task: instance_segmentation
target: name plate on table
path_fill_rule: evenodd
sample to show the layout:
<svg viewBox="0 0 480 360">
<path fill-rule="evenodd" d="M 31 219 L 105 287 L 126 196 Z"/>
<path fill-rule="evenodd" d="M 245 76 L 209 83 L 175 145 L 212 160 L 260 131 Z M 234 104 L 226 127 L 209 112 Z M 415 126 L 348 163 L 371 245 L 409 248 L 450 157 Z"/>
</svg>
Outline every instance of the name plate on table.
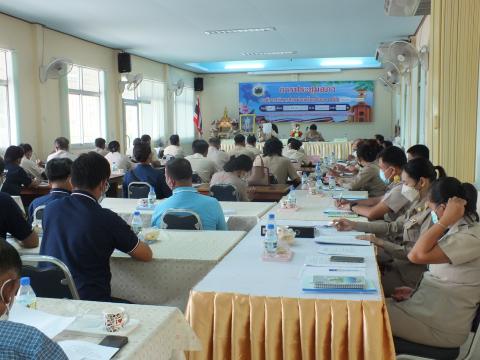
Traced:
<svg viewBox="0 0 480 360">
<path fill-rule="evenodd" d="M 314 238 L 315 236 L 315 228 L 313 227 L 290 226 L 287 227 L 295 232 L 295 237 L 298 238 Z M 262 224 L 261 229 L 261 236 L 265 236 L 266 232 L 266 226 Z"/>
</svg>

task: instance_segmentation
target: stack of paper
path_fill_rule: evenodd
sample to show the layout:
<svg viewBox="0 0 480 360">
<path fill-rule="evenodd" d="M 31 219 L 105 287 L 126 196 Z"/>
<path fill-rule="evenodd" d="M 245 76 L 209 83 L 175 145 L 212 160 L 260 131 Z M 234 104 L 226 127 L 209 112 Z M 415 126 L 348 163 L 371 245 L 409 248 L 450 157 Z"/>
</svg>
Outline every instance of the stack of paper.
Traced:
<svg viewBox="0 0 480 360">
<path fill-rule="evenodd" d="M 357 236 L 332 236 L 328 235 L 326 236 L 318 236 L 314 239 L 316 243 L 321 244 L 347 245 L 364 246 L 370 246 L 371 244 L 369 241 L 365 240 L 360 240 L 355 237 Z"/>
</svg>

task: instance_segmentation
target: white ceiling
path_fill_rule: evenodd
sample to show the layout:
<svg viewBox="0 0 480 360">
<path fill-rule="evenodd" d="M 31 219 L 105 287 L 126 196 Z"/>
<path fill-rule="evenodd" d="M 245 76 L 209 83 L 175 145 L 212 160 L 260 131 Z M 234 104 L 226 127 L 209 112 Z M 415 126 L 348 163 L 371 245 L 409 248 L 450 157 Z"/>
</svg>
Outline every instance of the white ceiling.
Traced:
<svg viewBox="0 0 480 360">
<path fill-rule="evenodd" d="M 382 41 L 394 40 L 414 33 L 420 21 L 421 17 L 387 17 L 383 11 L 384 0 L 240 0 L 82 0 L 0 0 L 0 11 L 31 22 L 43 24 L 53 29 L 117 49 L 123 49 L 135 54 L 181 67 L 186 63 L 231 60 L 250 60 L 256 58 L 241 56 L 242 52 L 290 51 L 297 51 L 295 58 L 373 56 L 377 45 Z M 205 30 L 263 27 L 273 26 L 278 30 L 273 32 L 232 34 L 226 35 L 204 35 Z M 257 58 L 282 58 L 271 56 Z"/>
</svg>

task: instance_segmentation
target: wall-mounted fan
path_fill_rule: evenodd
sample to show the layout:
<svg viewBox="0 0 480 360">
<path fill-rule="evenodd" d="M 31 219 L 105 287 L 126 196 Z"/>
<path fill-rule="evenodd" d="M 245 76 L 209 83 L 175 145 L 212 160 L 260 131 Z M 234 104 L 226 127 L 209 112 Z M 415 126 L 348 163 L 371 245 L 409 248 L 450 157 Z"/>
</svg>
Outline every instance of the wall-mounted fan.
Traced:
<svg viewBox="0 0 480 360">
<path fill-rule="evenodd" d="M 41 83 L 45 83 L 49 79 L 58 79 L 67 75 L 72 70 L 73 64 L 71 60 L 64 58 L 56 58 L 46 65 L 41 65 L 39 71 L 39 75 Z"/>
<path fill-rule="evenodd" d="M 180 79 L 174 84 L 173 84 L 172 88 L 169 89 L 171 93 L 178 97 L 179 95 L 180 97 L 183 92 L 184 88 L 184 81 L 181 79 Z"/>
<path fill-rule="evenodd" d="M 400 71 L 396 65 L 393 62 L 387 61 L 383 64 L 384 66 L 384 74 L 378 78 L 378 81 L 389 88 L 389 89 L 394 90 L 399 83 L 400 81 L 401 75 Z"/>
<path fill-rule="evenodd" d="M 410 43 L 406 41 L 395 41 L 390 44 L 389 49 L 389 55 L 388 57 L 391 62 L 395 64 L 398 69 L 399 69 L 401 74 L 407 73 L 417 66 L 419 62 L 419 55 L 417 49 Z"/>
<path fill-rule="evenodd" d="M 121 93 L 123 93 L 126 87 L 130 92 L 131 91 L 135 90 L 141 83 L 143 80 L 143 74 L 140 73 L 136 74 L 131 74 L 129 73 L 125 75 L 125 80 L 120 80 L 119 83 L 119 89 Z"/>
</svg>

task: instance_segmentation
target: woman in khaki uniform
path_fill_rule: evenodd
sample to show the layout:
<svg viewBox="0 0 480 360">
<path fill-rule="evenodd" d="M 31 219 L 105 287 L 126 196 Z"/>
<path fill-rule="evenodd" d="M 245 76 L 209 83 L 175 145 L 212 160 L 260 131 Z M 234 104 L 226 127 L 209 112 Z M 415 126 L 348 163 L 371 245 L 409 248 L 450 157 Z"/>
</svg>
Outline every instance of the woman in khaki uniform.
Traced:
<svg viewBox="0 0 480 360">
<path fill-rule="evenodd" d="M 376 162 L 378 153 L 376 148 L 367 143 L 362 143 L 357 149 L 357 161 L 360 167 L 359 171 L 351 183 L 347 183 L 342 178 L 337 178 L 337 182 L 348 189 L 354 191 L 368 191 L 369 198 L 381 196 L 385 195 L 386 184 L 379 178 L 379 168 Z"/>
<path fill-rule="evenodd" d="M 412 263 L 423 265 L 430 264 L 417 288 L 398 288 L 387 302 L 387 307 L 394 336 L 425 345 L 448 348 L 458 347 L 466 341 L 480 301 L 480 231 L 479 218 L 476 211 L 477 192 L 473 185 L 467 183 L 463 184 L 455 178 L 450 177 L 437 180 L 431 187 L 428 204 L 434 224 L 430 229 L 422 234 L 408 255 Z"/>
<path fill-rule="evenodd" d="M 440 167 L 434 167 L 428 159 L 419 158 L 410 161 L 404 168 L 402 175 L 402 194 L 412 203 L 404 215 L 400 216 L 393 222 L 380 221 L 368 222 L 355 222 L 345 219 L 334 220 L 336 228 L 340 231 L 356 230 L 375 234 L 365 238 L 384 250 L 379 255 L 379 260 L 383 267 L 382 282 L 385 295 L 389 297 L 398 286 L 416 286 L 427 266 L 410 263 L 407 256 L 422 233 L 428 229 L 432 224 L 430 216 L 430 209 L 425 206 L 430 187 L 437 177 L 437 170 L 440 178 L 445 176 L 445 171 Z"/>
</svg>

